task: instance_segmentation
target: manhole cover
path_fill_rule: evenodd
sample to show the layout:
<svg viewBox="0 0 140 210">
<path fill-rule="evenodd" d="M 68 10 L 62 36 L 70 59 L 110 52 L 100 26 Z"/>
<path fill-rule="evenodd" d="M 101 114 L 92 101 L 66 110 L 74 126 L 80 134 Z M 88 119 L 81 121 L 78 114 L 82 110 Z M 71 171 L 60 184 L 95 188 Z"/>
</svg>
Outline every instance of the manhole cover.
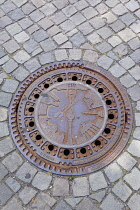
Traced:
<svg viewBox="0 0 140 210">
<path fill-rule="evenodd" d="M 131 105 L 127 94 L 119 82 L 109 73 L 99 68 L 84 63 L 74 62 L 62 62 L 42 68 L 33 73 L 21 84 L 12 101 L 10 109 L 10 127 L 14 141 L 21 153 L 31 162 L 41 169 L 54 173 L 64 175 L 75 175 L 86 174 L 100 169 L 108 164 L 118 156 L 124 148 L 128 140 L 131 131 L 132 123 L 132 114 Z"/>
</svg>

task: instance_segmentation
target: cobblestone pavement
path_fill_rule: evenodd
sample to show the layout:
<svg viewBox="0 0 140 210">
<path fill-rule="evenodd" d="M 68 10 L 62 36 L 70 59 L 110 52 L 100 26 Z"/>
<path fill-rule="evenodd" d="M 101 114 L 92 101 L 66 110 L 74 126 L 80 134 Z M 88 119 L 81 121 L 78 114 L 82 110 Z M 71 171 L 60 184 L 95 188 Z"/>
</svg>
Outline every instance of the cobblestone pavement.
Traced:
<svg viewBox="0 0 140 210">
<path fill-rule="evenodd" d="M 0 205 L 3 210 L 13 210 L 32 209 L 47 210 L 51 209 L 60 210 L 69 210 L 73 209 L 80 210 L 91 210 L 95 209 L 112 210 L 128 209 L 135 210 L 140 210 L 140 103 L 140 68 L 139 64 L 140 60 L 140 0 L 0 0 L 0 89 L 0 155 L 1 159 L 0 168 Z M 64 60 L 75 60 L 89 62 L 99 66 L 112 73 L 126 88 L 131 99 L 134 113 L 134 124 L 130 139 L 127 146 L 120 156 L 112 163 L 104 169 L 86 176 L 72 177 L 67 177 L 59 176 L 44 172 L 40 170 L 28 162 L 16 149 L 11 138 L 8 126 L 8 109 L 10 101 L 18 86 L 29 74 L 43 65 L 56 61 L 61 61 Z"/>
</svg>

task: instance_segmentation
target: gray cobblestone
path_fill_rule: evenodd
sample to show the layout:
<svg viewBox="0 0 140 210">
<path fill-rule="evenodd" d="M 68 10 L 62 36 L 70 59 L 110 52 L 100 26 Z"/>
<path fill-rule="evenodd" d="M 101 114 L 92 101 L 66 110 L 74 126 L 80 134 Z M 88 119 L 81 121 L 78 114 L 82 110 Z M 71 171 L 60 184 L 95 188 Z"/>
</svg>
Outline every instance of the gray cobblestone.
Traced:
<svg viewBox="0 0 140 210">
<path fill-rule="evenodd" d="M 119 18 L 128 26 L 136 20 L 136 19 L 132 14 L 128 13 L 124 15 Z"/>
<path fill-rule="evenodd" d="M 108 7 L 103 3 L 100 3 L 100 4 L 96 6 L 97 11 L 101 14 L 103 14 L 107 12 L 108 11 Z"/>
<path fill-rule="evenodd" d="M 0 137 L 3 137 L 9 135 L 9 131 L 8 127 L 7 122 L 0 122 Z M 1 143 L 1 142 L 0 141 L 0 143 Z"/>
<path fill-rule="evenodd" d="M 108 39 L 108 42 L 114 47 L 118 45 L 122 42 L 120 38 L 117 36 L 116 35 L 112 36 L 112 37 Z"/>
<path fill-rule="evenodd" d="M 70 19 L 74 24 L 79 25 L 85 21 L 86 19 L 81 13 L 78 13 L 74 14 L 74 15 L 70 17 Z"/>
<path fill-rule="evenodd" d="M 0 187 L 0 206 L 5 204 L 11 197 L 13 194 L 11 190 L 4 184 L 1 184 Z"/>
<path fill-rule="evenodd" d="M 69 20 L 67 20 L 60 25 L 62 29 L 64 32 L 68 32 L 74 29 L 75 28 L 75 24 L 71 21 Z"/>
<path fill-rule="evenodd" d="M 90 62 L 96 62 L 98 58 L 98 54 L 94 51 L 90 50 L 86 50 L 84 54 L 83 59 Z"/>
<path fill-rule="evenodd" d="M 89 6 L 87 2 L 85 0 L 81 0 L 74 4 L 74 5 L 77 9 L 78 10 L 82 10 L 87 7 Z"/>
<path fill-rule="evenodd" d="M 7 32 L 3 31 L 1 31 L 0 34 L 0 45 L 1 45 L 10 39 L 10 37 Z"/>
<path fill-rule="evenodd" d="M 16 169 L 17 171 L 17 169 L 23 162 L 22 158 L 19 156 L 17 152 L 13 152 L 13 153 L 6 157 L 2 162 L 10 172 L 14 172 Z"/>
<path fill-rule="evenodd" d="M 68 40 L 67 36 L 61 33 L 58 34 L 53 37 L 53 39 L 58 43 L 56 44 L 60 44 L 59 45 L 67 41 Z"/>
<path fill-rule="evenodd" d="M 53 36 L 57 34 L 61 31 L 58 26 L 53 26 L 47 30 L 47 34 L 52 37 Z"/>
<path fill-rule="evenodd" d="M 97 29 L 98 29 L 104 26 L 105 25 L 105 21 L 100 17 L 97 17 L 93 18 L 89 21 L 94 28 Z"/>
<path fill-rule="evenodd" d="M 64 200 L 68 203 L 68 204 L 74 208 L 82 199 L 83 198 L 68 198 Z"/>
<path fill-rule="evenodd" d="M 140 126 L 140 113 L 135 113 L 135 116 L 136 126 Z"/>
<path fill-rule="evenodd" d="M 75 27 L 73 30 L 67 33 L 67 35 L 71 37 L 72 36 L 78 32 L 78 31 Z"/>
<path fill-rule="evenodd" d="M 56 49 L 56 45 L 54 44 L 53 40 L 49 38 L 50 39 L 47 39 L 43 41 L 40 43 L 45 52 L 48 52 L 53 50 Z"/>
<path fill-rule="evenodd" d="M 30 60 L 25 63 L 24 65 L 30 72 L 34 72 L 36 70 L 41 67 L 41 66 L 37 60 L 38 59 L 34 58 Z"/>
<path fill-rule="evenodd" d="M 0 58 L 1 58 L 6 54 L 3 49 L 4 48 L 0 47 Z"/>
<path fill-rule="evenodd" d="M 17 0 L 11 0 L 19 7 L 20 7 L 28 1 L 26 0 L 19 0 L 21 1 Z"/>
<path fill-rule="evenodd" d="M 25 29 L 31 26 L 33 23 L 30 19 L 26 17 L 27 18 L 24 18 L 18 22 L 20 26 L 24 29 Z"/>
<path fill-rule="evenodd" d="M 7 56 L 2 57 L 0 60 L 0 65 L 1 65 L 5 63 L 9 60 L 9 56 L 5 55 Z"/>
<path fill-rule="evenodd" d="M 107 187 L 107 183 L 102 172 L 100 171 L 101 172 L 97 172 L 95 173 L 90 175 L 89 178 L 90 185 L 93 191 L 98 191 L 96 190 L 102 189 Z"/>
<path fill-rule="evenodd" d="M 0 181 L 2 181 L 2 180 L 8 173 L 8 171 L 2 163 L 0 163 Z"/>
<path fill-rule="evenodd" d="M 59 49 L 61 50 L 56 50 L 55 52 L 55 56 L 57 61 L 67 60 L 68 58 L 68 57 L 67 53 L 65 49 Z"/>
<path fill-rule="evenodd" d="M 127 8 L 122 5 L 124 4 L 117 4 L 112 10 L 116 15 L 120 16 L 128 12 Z"/>
<path fill-rule="evenodd" d="M 1 8 L 0 10 L 0 18 L 4 16 L 5 14 L 3 10 Z"/>
<path fill-rule="evenodd" d="M 128 203 L 129 208 L 132 210 L 139 210 L 140 202 L 140 195 L 135 193 L 130 199 Z"/>
<path fill-rule="evenodd" d="M 54 61 L 54 57 L 53 53 L 46 53 L 44 54 L 40 54 L 39 57 L 40 62 L 42 65 L 53 62 Z"/>
<path fill-rule="evenodd" d="M 69 42 L 64 43 L 60 48 L 71 49 L 72 47 L 72 43 L 68 41 Z M 80 51 L 79 50 L 79 52 L 80 52 Z"/>
<path fill-rule="evenodd" d="M 47 190 L 51 182 L 52 178 L 50 175 L 40 172 L 38 172 L 34 178 L 32 182 L 32 185 L 40 190 Z"/>
<path fill-rule="evenodd" d="M 94 193 L 88 197 L 92 198 L 90 199 L 96 200 L 100 203 L 103 199 L 105 195 L 105 190 L 95 193 Z"/>
<path fill-rule="evenodd" d="M 97 210 L 99 209 L 94 205 L 96 204 L 93 204 L 89 198 L 84 198 L 78 205 L 76 209 L 77 210 L 85 209 L 88 210 L 94 210 L 92 209 Z"/>
<path fill-rule="evenodd" d="M 14 37 L 18 43 L 22 43 L 28 40 L 29 40 L 29 35 L 25 32 L 24 31 L 20 32 L 20 33 L 15 35 Z"/>
<path fill-rule="evenodd" d="M 21 187 L 21 185 L 14 179 L 11 177 L 7 177 L 9 178 L 5 180 L 7 181 L 5 181 L 8 186 L 15 192 L 18 192 Z"/>
<path fill-rule="evenodd" d="M 3 72 L 1 73 L 0 74 L 0 84 L 2 84 L 3 80 L 8 76 Z"/>
<path fill-rule="evenodd" d="M 31 19 L 35 22 L 37 22 L 43 18 L 44 16 L 44 15 L 41 11 L 37 10 L 34 11 L 29 15 Z"/>
<path fill-rule="evenodd" d="M 113 33 L 109 28 L 110 27 L 103 27 L 96 32 L 104 39 L 106 39 L 110 37 Z"/>
<path fill-rule="evenodd" d="M 30 183 L 37 171 L 34 167 L 29 164 L 25 162 L 20 168 L 17 172 L 16 175 L 17 178 L 25 182 Z"/>
<path fill-rule="evenodd" d="M 30 34 L 31 34 L 38 30 L 39 28 L 39 26 L 35 24 L 34 25 L 28 28 L 27 30 L 29 33 Z"/>
<path fill-rule="evenodd" d="M 21 204 L 19 202 L 14 196 L 11 201 L 2 208 L 2 210 L 13 210 L 14 209 L 19 210 L 23 210 L 23 208 Z"/>
<path fill-rule="evenodd" d="M 89 195 L 89 185 L 88 181 L 86 177 L 81 177 L 79 178 L 75 178 L 73 181 L 73 187 L 72 185 L 73 191 L 73 196 L 76 197 L 84 196 Z"/>
<path fill-rule="evenodd" d="M 30 57 L 30 56 L 26 51 L 22 50 L 18 52 L 17 52 L 15 56 L 14 57 L 14 58 L 18 63 L 22 64 L 31 58 Z"/>
<path fill-rule="evenodd" d="M 128 43 L 132 50 L 136 50 L 136 49 L 140 48 L 140 39 L 137 37 L 133 39 L 128 42 Z"/>
<path fill-rule="evenodd" d="M 68 210 L 72 210 L 66 203 L 66 201 L 65 203 L 62 199 L 59 203 L 59 205 L 58 203 L 54 210 L 62 210 L 63 209 Z"/>
<path fill-rule="evenodd" d="M 22 10 L 24 13 L 24 14 L 28 15 L 29 14 L 35 10 L 35 7 L 32 5 L 34 4 L 28 3 L 22 6 Z"/>
<path fill-rule="evenodd" d="M 62 12 L 61 11 L 57 13 L 52 17 L 51 16 L 51 20 L 57 25 L 58 25 L 63 22 L 67 19 L 66 15 Z"/>
<path fill-rule="evenodd" d="M 12 20 L 17 21 L 23 18 L 24 16 L 24 14 L 21 9 L 18 8 L 12 11 L 8 14 Z"/>
<path fill-rule="evenodd" d="M 112 23 L 117 20 L 117 17 L 110 11 L 102 15 L 102 17 L 104 20 L 105 21 L 109 24 Z"/>
<path fill-rule="evenodd" d="M 140 88 L 137 84 L 135 85 L 134 86 L 129 88 L 128 90 L 128 94 L 131 96 L 132 100 L 136 101 L 140 99 Z"/>
<path fill-rule="evenodd" d="M 54 179 L 53 192 L 53 196 L 64 196 L 69 195 L 69 184 L 68 180 L 60 178 L 56 178 Z"/>
<path fill-rule="evenodd" d="M 129 153 L 125 152 L 118 158 L 117 162 L 120 164 L 118 165 L 121 165 L 125 170 L 130 171 L 137 162 Z"/>
<path fill-rule="evenodd" d="M 9 137 L 5 138 L 4 139 L 0 141 L 0 157 L 3 157 L 7 154 L 15 149 L 15 148 L 12 143 L 12 139 Z"/>
<path fill-rule="evenodd" d="M 134 140 L 131 143 L 128 149 L 128 152 L 131 153 L 133 156 L 140 157 L 140 141 Z M 137 132 L 137 130 L 140 128 L 137 128 L 136 132 Z M 139 132 L 139 131 L 138 131 Z"/>
<path fill-rule="evenodd" d="M 135 35 L 133 31 L 131 29 L 127 28 L 123 30 L 118 33 L 119 36 L 126 42 L 127 42 L 131 39 L 135 37 Z"/>
<path fill-rule="evenodd" d="M 70 49 L 69 52 L 70 55 L 69 56 L 70 59 L 73 60 L 80 60 L 82 55 L 82 51 L 79 49 Z"/>
<path fill-rule="evenodd" d="M 129 10 L 133 12 L 139 8 L 139 6 L 138 2 L 137 2 L 133 0 L 130 1 L 124 5 L 129 9 Z"/>
<path fill-rule="evenodd" d="M 26 186 L 27 187 L 23 187 L 25 188 L 19 193 L 19 197 L 25 205 L 29 203 L 34 196 L 36 195 L 37 191 L 31 188 Z"/>
<path fill-rule="evenodd" d="M 54 4 L 58 9 L 62 9 L 63 8 L 68 4 L 68 0 L 62 0 L 64 1 L 59 0 L 55 0 L 54 3 Z"/>
<path fill-rule="evenodd" d="M 56 200 L 53 198 L 52 198 L 47 194 L 43 193 L 39 193 L 35 199 L 35 200 L 32 205 L 31 207 L 34 209 L 35 208 L 41 209 L 50 210 L 49 205 L 50 207 L 54 206 L 55 202 L 56 204 Z"/>
<path fill-rule="evenodd" d="M 32 39 L 28 40 L 30 41 L 25 42 L 23 46 L 25 50 L 29 53 L 33 52 L 35 50 L 39 47 L 38 43 Z"/>
<path fill-rule="evenodd" d="M 76 8 L 72 5 L 69 5 L 62 10 L 68 18 L 69 17 L 70 17 L 77 12 Z"/>
<path fill-rule="evenodd" d="M 10 73 L 18 67 L 18 64 L 12 59 L 11 59 L 6 63 L 1 67 L 8 73 Z"/>
<path fill-rule="evenodd" d="M 89 0 L 86 1 L 88 2 L 92 5 L 90 6 L 94 6 L 93 7 L 99 4 L 102 0 L 97 0 L 95 1 Z"/>
<path fill-rule="evenodd" d="M 123 172 L 120 168 L 116 163 L 112 163 L 112 164 L 108 166 L 104 169 L 105 173 L 109 179 L 111 183 L 112 182 L 115 182 L 116 181 L 123 176 Z"/>
<path fill-rule="evenodd" d="M 119 77 L 125 73 L 126 73 L 126 70 L 118 64 L 116 64 L 109 69 L 109 70 L 115 77 Z"/>
<path fill-rule="evenodd" d="M 103 42 L 96 47 L 101 53 L 105 53 L 111 50 L 112 48 L 112 46 L 108 43 L 105 41 Z"/>
<path fill-rule="evenodd" d="M 122 76 L 120 79 L 121 83 L 126 87 L 128 88 L 134 85 L 135 83 L 136 85 L 136 82 L 130 74 L 129 74 Z"/>
<path fill-rule="evenodd" d="M 12 21 L 9 17 L 5 16 L 4 16 L 0 18 L 1 26 L 1 28 L 4 28 L 12 23 Z"/>
<path fill-rule="evenodd" d="M 98 13 L 94 8 L 90 7 L 87 8 L 82 11 L 82 12 L 87 19 L 90 19 L 96 16 Z"/>
<path fill-rule="evenodd" d="M 5 121 L 7 118 L 7 112 L 8 110 L 4 107 L 0 107 L 0 121 Z"/>
<path fill-rule="evenodd" d="M 29 72 L 25 69 L 21 67 L 20 67 L 13 72 L 13 76 L 19 81 L 23 81 L 29 74 Z"/>
<path fill-rule="evenodd" d="M 0 101 L 0 105 L 7 107 L 9 106 L 12 96 L 12 94 L 3 92 L 0 92 L 0 96 L 1 100 Z"/>
<path fill-rule="evenodd" d="M 107 70 L 107 68 L 108 70 L 111 65 L 112 65 L 113 61 L 112 59 L 105 55 L 104 55 L 100 57 L 97 62 L 98 65 Z"/>
<path fill-rule="evenodd" d="M 89 34 L 90 33 L 94 30 L 93 29 L 89 23 L 88 22 L 84 22 L 86 23 L 83 23 L 78 27 L 81 32 L 85 35 Z"/>
<path fill-rule="evenodd" d="M 34 5 L 38 8 L 44 5 L 45 3 L 45 1 L 43 0 L 31 0 Z"/>
<path fill-rule="evenodd" d="M 136 109 L 140 111 L 140 101 L 137 101 L 137 104 Z"/>
<path fill-rule="evenodd" d="M 123 181 L 119 181 L 113 188 L 112 190 L 121 200 L 125 202 L 132 193 L 132 191 Z"/>
<path fill-rule="evenodd" d="M 43 51 L 40 47 L 36 49 L 32 52 L 32 56 L 34 56 L 42 52 Z"/>
<path fill-rule="evenodd" d="M 110 26 L 115 32 L 119 32 L 121 30 L 125 28 L 125 24 L 123 23 L 119 20 L 117 20 L 117 21 L 110 25 Z"/>
<path fill-rule="evenodd" d="M 138 20 L 136 21 L 130 26 L 132 30 L 136 33 L 140 33 L 140 28 L 139 30 L 140 26 L 140 21 Z"/>
<path fill-rule="evenodd" d="M 7 13 L 15 9 L 16 9 L 16 7 L 12 2 L 8 0 L 9 1 L 7 1 L 3 4 L 1 6 L 2 10 L 6 13 Z"/>
<path fill-rule="evenodd" d="M 18 23 L 12 23 L 14 24 L 10 24 L 10 25 L 6 27 L 6 29 L 10 34 L 12 36 L 22 31 L 22 29 L 19 25 Z"/>
<path fill-rule="evenodd" d="M 135 65 L 134 61 L 129 57 L 128 56 L 119 61 L 120 65 L 123 67 L 127 70 L 131 68 Z"/>
<path fill-rule="evenodd" d="M 19 82 L 15 80 L 11 79 L 6 79 L 2 87 L 2 90 L 6 92 L 14 93 L 16 90 L 18 86 Z"/>
<path fill-rule="evenodd" d="M 46 16 L 49 16 L 53 14 L 55 14 L 53 13 L 57 10 L 56 7 L 51 3 L 49 3 L 45 5 L 40 9 Z"/>
<path fill-rule="evenodd" d="M 110 193 L 105 199 L 100 206 L 101 209 L 105 210 L 109 209 L 107 210 L 112 210 L 112 206 L 113 208 L 113 210 L 119 210 L 123 209 L 124 205 L 114 198 L 114 196 Z"/>
<path fill-rule="evenodd" d="M 140 127 L 136 127 L 133 134 L 133 137 L 137 139 L 140 139 Z"/>
<path fill-rule="evenodd" d="M 20 47 L 15 40 L 11 40 L 3 44 L 3 46 L 7 51 L 8 53 L 12 53 L 18 50 L 19 48 L 20 50 Z"/>
<path fill-rule="evenodd" d="M 134 51 L 130 56 L 136 63 L 139 63 L 140 62 L 140 58 L 139 53 L 140 55 L 140 49 L 138 49 Z"/>
<path fill-rule="evenodd" d="M 106 3 L 108 6 L 113 8 L 115 6 L 119 3 L 119 0 L 113 0 L 115 1 L 109 0 L 107 0 Z"/>
<path fill-rule="evenodd" d="M 46 18 L 42 19 L 37 23 L 45 30 L 49 28 L 55 24 L 49 19 L 47 18 L 49 17 L 44 17 Z"/>
<path fill-rule="evenodd" d="M 135 190 L 139 190 L 140 188 L 140 181 L 139 183 L 140 177 L 140 172 L 137 168 L 133 168 L 130 174 L 127 174 L 124 176 L 124 180 Z"/>
<path fill-rule="evenodd" d="M 99 36 L 96 32 L 93 32 L 92 34 L 87 37 L 87 38 L 92 44 L 96 44 L 101 42 L 101 38 Z"/>
</svg>

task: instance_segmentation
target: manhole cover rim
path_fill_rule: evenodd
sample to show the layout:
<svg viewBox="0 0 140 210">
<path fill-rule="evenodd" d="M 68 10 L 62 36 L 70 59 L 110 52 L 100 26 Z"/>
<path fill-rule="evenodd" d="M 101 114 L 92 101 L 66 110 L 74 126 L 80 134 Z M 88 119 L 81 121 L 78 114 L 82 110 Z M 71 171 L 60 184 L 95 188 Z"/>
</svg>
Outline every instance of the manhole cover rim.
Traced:
<svg viewBox="0 0 140 210">
<path fill-rule="evenodd" d="M 46 65 L 39 69 L 34 72 L 27 77 L 19 86 L 13 98 L 12 99 L 10 106 L 9 125 L 12 136 L 12 138 L 17 147 L 23 155 L 25 157 L 36 166 L 42 169 L 50 172 L 53 173 L 61 175 L 80 175 L 89 173 L 99 170 L 107 165 L 113 161 L 117 156 L 121 154 L 122 151 L 126 145 L 129 139 L 132 128 L 133 116 L 132 112 L 132 108 L 129 97 L 126 92 L 125 89 L 117 79 L 109 72 L 108 72 L 101 68 L 90 64 L 88 63 L 72 61 L 65 61 L 61 62 L 57 62 L 49 65 Z M 111 156 L 110 157 L 108 157 L 107 155 L 106 159 L 104 159 L 106 162 L 106 164 L 98 163 L 100 164 L 97 163 L 95 167 L 93 166 L 89 167 L 88 166 L 89 170 L 77 172 L 72 172 L 74 173 L 68 172 L 60 172 L 60 170 L 56 171 L 48 168 L 44 169 L 43 165 L 41 166 L 40 167 L 39 162 L 35 163 L 33 158 L 32 160 L 29 158 L 31 157 L 26 155 L 26 151 L 24 152 L 22 148 L 20 148 L 19 144 L 18 144 L 16 139 L 17 134 L 14 132 L 17 130 L 14 130 L 15 125 L 11 125 L 14 123 L 14 120 L 12 120 L 13 115 L 12 114 L 13 104 L 15 104 L 15 100 L 21 100 L 17 97 L 18 95 L 22 94 L 21 91 L 23 87 L 23 84 L 28 83 L 26 82 L 31 80 L 30 79 L 36 75 L 40 74 L 41 70 L 42 69 L 54 67 L 59 65 L 63 65 L 64 64 L 69 65 L 67 64 L 73 65 L 71 64 L 78 65 L 83 65 L 83 69 L 85 67 L 89 69 L 91 70 L 89 71 L 94 71 L 94 70 L 113 81 L 115 80 L 115 85 L 117 85 L 117 88 L 119 91 L 122 90 L 121 95 L 126 98 L 127 98 L 127 102 L 125 101 L 124 100 L 125 105 L 128 105 L 129 111 L 130 115 L 131 115 L 130 124 L 129 128 L 128 135 L 127 139 L 123 139 L 123 145 L 119 151 L 118 150 L 113 150 L 112 154 L 110 153 Z M 93 169 L 90 170 L 90 167 L 91 168 Z M 110 158 L 111 157 L 111 160 L 110 162 Z M 54 70 L 50 71 L 53 72 L 53 71 Z"/>
</svg>

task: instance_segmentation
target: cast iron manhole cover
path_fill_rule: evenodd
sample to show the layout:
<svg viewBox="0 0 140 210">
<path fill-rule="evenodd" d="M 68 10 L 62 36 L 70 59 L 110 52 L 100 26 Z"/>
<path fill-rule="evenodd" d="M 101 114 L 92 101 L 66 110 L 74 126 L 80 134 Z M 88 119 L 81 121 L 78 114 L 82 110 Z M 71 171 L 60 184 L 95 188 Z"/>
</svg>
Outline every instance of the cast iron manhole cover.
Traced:
<svg viewBox="0 0 140 210">
<path fill-rule="evenodd" d="M 31 162 L 41 169 L 54 173 L 64 175 L 75 175 L 86 174 L 100 169 L 108 164 L 118 156 L 124 148 L 128 140 L 132 126 L 132 111 L 130 102 L 127 94 L 121 84 L 109 73 L 99 68 L 84 63 L 74 62 L 61 62 L 40 69 L 30 75 L 19 87 L 12 101 L 10 108 L 10 127 L 14 141 L 21 153 Z"/>
</svg>

